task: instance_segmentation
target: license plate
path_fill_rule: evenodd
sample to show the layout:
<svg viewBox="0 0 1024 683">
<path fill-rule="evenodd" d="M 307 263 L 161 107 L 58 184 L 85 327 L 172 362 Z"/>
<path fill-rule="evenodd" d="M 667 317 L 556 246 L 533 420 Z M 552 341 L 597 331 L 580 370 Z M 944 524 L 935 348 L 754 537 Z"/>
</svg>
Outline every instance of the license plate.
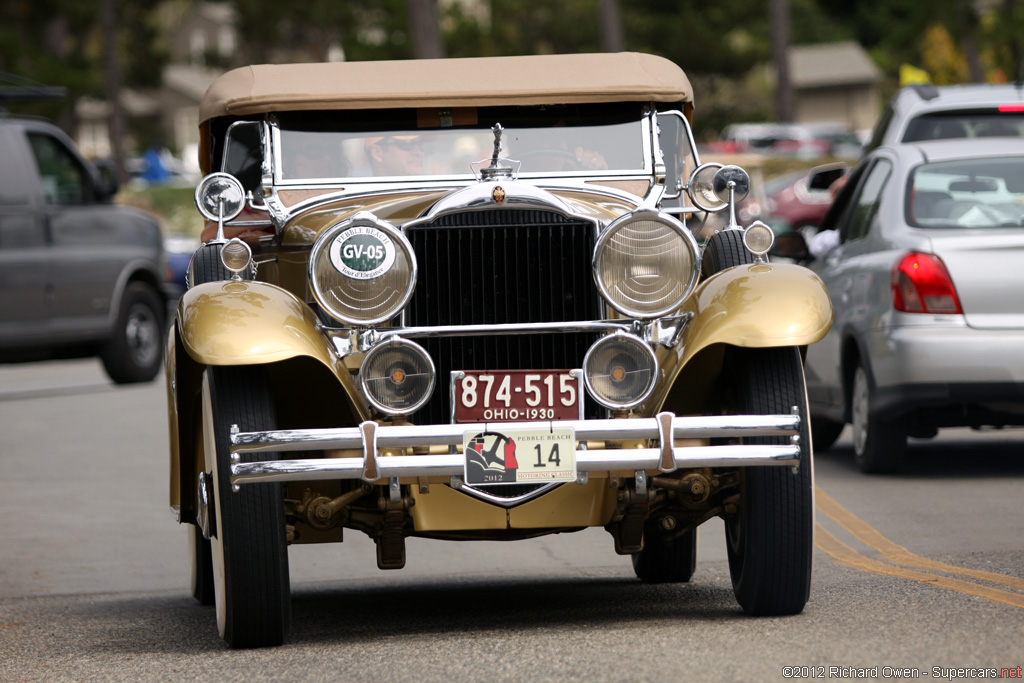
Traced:
<svg viewBox="0 0 1024 683">
<path fill-rule="evenodd" d="M 576 473 L 574 428 L 553 426 L 549 429 L 508 429 L 500 431 L 468 431 L 464 433 L 465 482 L 470 485 L 488 485 L 563 482 L 575 481 Z"/>
<path fill-rule="evenodd" d="M 498 422 L 518 422 L 580 419 L 583 393 L 582 370 L 505 370 L 501 371 L 457 371 L 452 373 L 454 416 L 455 423 Z"/>
</svg>

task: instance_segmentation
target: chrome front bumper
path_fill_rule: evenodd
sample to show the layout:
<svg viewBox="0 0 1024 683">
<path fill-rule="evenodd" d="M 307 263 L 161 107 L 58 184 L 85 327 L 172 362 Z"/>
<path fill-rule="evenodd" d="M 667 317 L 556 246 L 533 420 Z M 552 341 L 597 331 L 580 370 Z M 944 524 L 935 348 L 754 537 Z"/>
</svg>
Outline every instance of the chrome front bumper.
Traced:
<svg viewBox="0 0 1024 683">
<path fill-rule="evenodd" d="M 369 420 L 353 428 L 239 432 L 234 425 L 231 431 L 231 484 L 342 479 L 360 479 L 369 483 L 404 477 L 459 476 L 464 474 L 465 459 L 462 453 L 399 455 L 380 455 L 380 450 L 448 446 L 451 452 L 463 443 L 464 433 L 528 428 L 543 429 L 553 424 L 574 429 L 577 442 L 656 441 L 660 446 L 645 448 L 609 448 L 575 451 L 578 472 L 656 470 L 666 473 L 685 468 L 783 465 L 798 466 L 800 462 L 800 418 L 795 409 L 792 415 L 775 415 L 677 417 L 668 411 L 651 418 L 641 418 L 537 422 L 383 426 Z M 310 459 L 240 462 L 240 453 L 346 450 L 361 449 L 363 457 L 330 457 Z M 676 440 L 693 439 L 756 437 L 762 436 L 790 436 L 789 445 L 756 445 L 672 446 Z"/>
</svg>

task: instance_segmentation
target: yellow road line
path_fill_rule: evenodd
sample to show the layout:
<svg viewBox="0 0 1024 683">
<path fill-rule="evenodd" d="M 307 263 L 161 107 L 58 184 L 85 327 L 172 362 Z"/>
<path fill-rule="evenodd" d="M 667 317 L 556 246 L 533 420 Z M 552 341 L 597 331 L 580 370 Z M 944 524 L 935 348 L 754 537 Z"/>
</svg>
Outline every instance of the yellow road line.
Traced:
<svg viewBox="0 0 1024 683">
<path fill-rule="evenodd" d="M 1018 589 L 1024 590 L 1024 579 L 991 572 L 954 566 L 919 556 L 886 538 L 874 528 L 846 509 L 819 487 L 815 487 L 816 505 L 819 510 L 836 522 L 860 541 L 877 550 L 890 561 L 906 566 L 957 574 Z"/>
<path fill-rule="evenodd" d="M 1024 609 L 1024 595 L 1017 594 L 945 576 L 930 574 L 888 564 L 866 557 L 838 539 L 819 524 L 816 527 L 816 546 L 846 566 L 871 573 L 901 577 L 925 583 L 996 602 Z"/>
</svg>

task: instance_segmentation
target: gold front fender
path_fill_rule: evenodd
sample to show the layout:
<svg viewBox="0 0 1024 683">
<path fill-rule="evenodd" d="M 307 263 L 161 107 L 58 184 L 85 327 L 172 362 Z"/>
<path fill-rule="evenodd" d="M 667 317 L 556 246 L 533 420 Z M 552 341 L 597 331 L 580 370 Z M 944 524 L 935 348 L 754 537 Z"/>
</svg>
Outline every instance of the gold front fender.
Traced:
<svg viewBox="0 0 1024 683">
<path fill-rule="evenodd" d="M 332 351 L 326 338 L 317 329 L 317 319 L 308 305 L 283 288 L 257 281 L 221 281 L 202 284 L 188 290 L 179 301 L 176 325 L 169 329 L 165 364 L 170 434 L 170 503 L 180 521 L 189 522 L 195 517 L 196 473 L 206 469 L 199 422 L 200 390 L 203 372 L 207 366 L 242 365 L 270 365 L 272 381 L 277 368 L 277 380 L 283 388 L 293 385 L 340 386 L 340 392 L 331 398 L 347 397 L 353 425 L 369 416 L 352 374 Z M 283 397 L 294 406 L 301 399 L 319 401 L 315 389 L 308 389 L 311 393 L 302 397 Z M 302 365 L 306 357 L 314 363 Z M 335 409 L 344 412 L 335 402 Z"/>
<path fill-rule="evenodd" d="M 333 369 L 335 362 L 327 341 L 316 329 L 317 321 L 310 307 L 283 288 L 257 281 L 222 281 L 202 284 L 188 290 L 181 298 L 178 308 L 178 322 L 182 342 L 188 355 L 202 365 L 266 364 L 299 356 L 311 356 Z"/>
<path fill-rule="evenodd" d="M 683 335 L 684 348 L 682 358 L 684 362 L 705 347 L 715 343 L 727 343 L 743 347 L 803 346 L 816 342 L 825 336 L 832 324 L 833 314 L 830 298 L 822 281 L 810 269 L 791 264 L 749 264 L 726 269 L 712 276 L 700 284 L 683 311 L 694 314 Z"/>
<path fill-rule="evenodd" d="M 646 405 L 660 409 L 680 374 L 689 362 L 704 349 L 719 344 L 753 348 L 762 347 L 806 346 L 822 339 L 831 327 L 833 314 L 830 298 L 822 281 L 810 269 L 791 264 L 762 264 L 738 265 L 722 271 L 701 282 L 684 307 L 683 312 L 692 316 L 673 348 L 658 354 L 663 378 L 658 389 Z"/>
</svg>

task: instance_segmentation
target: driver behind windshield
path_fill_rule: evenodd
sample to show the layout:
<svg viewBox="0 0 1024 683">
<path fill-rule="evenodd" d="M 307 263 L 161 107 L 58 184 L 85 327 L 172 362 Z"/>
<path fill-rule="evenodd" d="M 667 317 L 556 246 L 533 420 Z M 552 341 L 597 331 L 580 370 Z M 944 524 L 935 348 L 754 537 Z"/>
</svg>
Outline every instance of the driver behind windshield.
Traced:
<svg viewBox="0 0 1024 683">
<path fill-rule="evenodd" d="M 423 174 L 424 164 L 424 154 L 420 137 L 416 135 L 393 135 L 395 136 L 373 137 L 365 139 L 366 154 L 375 176 L 407 176 Z"/>
</svg>

